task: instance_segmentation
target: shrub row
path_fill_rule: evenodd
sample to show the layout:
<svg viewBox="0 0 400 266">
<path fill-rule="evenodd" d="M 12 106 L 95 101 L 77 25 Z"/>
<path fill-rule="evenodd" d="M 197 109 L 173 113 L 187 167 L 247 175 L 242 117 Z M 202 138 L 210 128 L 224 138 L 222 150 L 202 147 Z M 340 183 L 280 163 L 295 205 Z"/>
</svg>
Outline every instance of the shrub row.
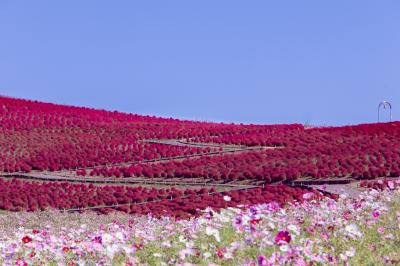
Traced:
<svg viewBox="0 0 400 266">
<path fill-rule="evenodd" d="M 52 182 L 29 182 L 16 179 L 10 180 L 0 179 L 0 209 L 11 211 L 42 211 L 50 208 L 57 209 L 78 209 L 97 206 L 109 206 L 121 204 L 128 204 L 123 206 L 95 209 L 98 213 L 108 213 L 115 210 L 133 214 L 152 214 L 156 216 L 170 216 L 180 218 L 184 218 L 194 215 L 198 215 L 204 208 L 211 207 L 216 210 L 227 207 L 234 207 L 240 205 L 252 205 L 261 203 L 276 202 L 282 205 L 288 202 L 304 200 L 303 195 L 312 192 L 312 190 L 281 185 L 245 190 L 218 193 L 213 189 L 179 190 L 174 188 L 168 189 L 162 189 L 122 186 L 96 186 L 92 185 Z M 318 193 L 314 193 L 314 198 L 321 197 Z M 223 196 L 229 196 L 228 201 Z M 152 202 L 143 204 L 148 201 Z"/>
</svg>

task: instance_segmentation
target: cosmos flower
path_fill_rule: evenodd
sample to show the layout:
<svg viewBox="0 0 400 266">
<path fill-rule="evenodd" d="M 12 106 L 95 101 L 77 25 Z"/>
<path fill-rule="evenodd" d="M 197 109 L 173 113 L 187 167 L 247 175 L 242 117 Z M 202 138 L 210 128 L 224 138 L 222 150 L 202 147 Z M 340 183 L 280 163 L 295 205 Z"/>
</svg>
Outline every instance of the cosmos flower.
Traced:
<svg viewBox="0 0 400 266">
<path fill-rule="evenodd" d="M 18 259 L 15 264 L 17 266 L 26 266 L 29 264 L 24 260 L 22 259 Z"/>
<path fill-rule="evenodd" d="M 345 231 L 347 234 L 349 236 L 354 239 L 355 239 L 359 238 L 363 236 L 363 234 L 360 229 L 359 226 L 353 223 L 354 224 L 350 224 L 345 227 Z"/>
<path fill-rule="evenodd" d="M 231 197 L 227 195 L 225 195 L 224 197 L 223 195 L 223 200 L 227 202 L 231 201 Z"/>
<path fill-rule="evenodd" d="M 259 265 L 263 265 L 261 266 L 267 265 L 267 261 L 265 256 L 258 256 L 257 260 L 258 264 Z"/>
<path fill-rule="evenodd" d="M 221 259 L 225 257 L 224 256 L 226 252 L 226 248 L 218 248 L 216 251 L 216 253 L 217 257 Z"/>
<path fill-rule="evenodd" d="M 24 236 L 22 239 L 22 242 L 26 244 L 32 241 L 32 238 L 28 236 Z"/>
<path fill-rule="evenodd" d="M 303 198 L 307 200 L 311 199 L 314 195 L 314 193 L 305 193 L 304 195 L 303 193 Z"/>
<path fill-rule="evenodd" d="M 385 228 L 383 227 L 378 227 L 377 232 L 380 234 L 384 234 L 385 232 Z"/>
<path fill-rule="evenodd" d="M 380 215 L 379 211 L 376 210 L 372 212 L 373 219 L 374 218 L 378 218 Z"/>
<path fill-rule="evenodd" d="M 279 244 L 277 245 L 282 245 L 288 243 L 290 243 L 291 239 L 290 233 L 287 231 L 280 231 L 276 234 L 275 239 L 275 243 Z"/>
<path fill-rule="evenodd" d="M 216 229 L 212 227 L 208 226 L 206 228 L 206 235 L 210 236 L 214 236 L 214 237 L 218 243 L 219 242 L 221 241 L 219 231 Z"/>
<path fill-rule="evenodd" d="M 51 225 L 51 218 L 48 226 L 44 225 L 35 234 L 31 228 L 26 228 L 22 218 L 14 238 L 10 235 L 0 242 L 0 264 L 5 265 L 30 265 L 39 262 L 45 263 L 51 260 L 61 261 L 68 265 L 72 258 L 75 265 L 83 265 L 88 257 L 97 265 L 111 265 L 115 258 L 126 257 L 126 265 L 139 265 L 147 262 L 137 259 L 144 254 L 150 254 L 149 259 L 158 261 L 162 265 L 190 265 L 189 261 L 193 259 L 205 265 L 215 262 L 222 264 L 259 265 L 324 265 L 349 263 L 359 254 L 353 246 L 354 241 L 348 241 L 348 237 L 362 243 L 369 238 L 359 239 L 368 233 L 376 234 L 376 230 L 381 230 L 380 242 L 373 244 L 365 242 L 365 249 L 371 252 L 381 252 L 382 244 L 397 241 L 396 229 L 400 218 L 400 212 L 389 209 L 395 202 L 392 197 L 398 197 L 400 190 L 389 190 L 376 193 L 365 192 L 357 199 L 350 198 L 335 200 L 328 199 L 300 202 L 276 210 L 269 204 L 252 205 L 252 207 L 230 208 L 213 211 L 213 216 L 207 219 L 205 214 L 196 218 L 176 220 L 164 217 L 160 218 L 150 216 L 131 216 L 126 223 L 116 219 L 108 224 L 100 221 L 96 229 L 89 225 L 86 229 L 80 225 L 70 226 L 68 220 L 62 221 L 65 225 L 60 228 Z M 327 248 L 332 239 L 344 239 L 340 251 Z M 248 258 L 240 250 L 248 249 L 261 256 Z M 393 225 L 387 226 L 387 214 L 394 215 L 390 221 Z M 267 255 L 258 253 L 265 250 L 275 250 Z M 392 261 L 397 255 L 384 254 Z M 347 220 L 343 219 L 343 214 L 350 213 Z M 367 225 L 369 221 L 375 222 L 369 229 Z M 95 216 L 100 220 L 108 216 Z M 379 221 L 379 228 L 374 227 Z M 382 219 L 377 221 L 374 216 Z"/>
</svg>

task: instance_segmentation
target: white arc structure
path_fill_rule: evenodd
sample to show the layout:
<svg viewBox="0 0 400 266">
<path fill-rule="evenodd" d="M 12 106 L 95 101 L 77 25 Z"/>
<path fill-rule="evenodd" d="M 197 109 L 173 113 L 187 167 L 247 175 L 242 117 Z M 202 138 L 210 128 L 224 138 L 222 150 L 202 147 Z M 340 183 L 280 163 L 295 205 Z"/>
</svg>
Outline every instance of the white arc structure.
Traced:
<svg viewBox="0 0 400 266">
<path fill-rule="evenodd" d="M 379 103 L 378 108 L 378 122 L 380 122 L 380 110 L 383 106 L 383 109 L 389 109 L 390 115 L 390 123 L 392 120 L 392 105 L 387 101 L 383 101 Z"/>
</svg>

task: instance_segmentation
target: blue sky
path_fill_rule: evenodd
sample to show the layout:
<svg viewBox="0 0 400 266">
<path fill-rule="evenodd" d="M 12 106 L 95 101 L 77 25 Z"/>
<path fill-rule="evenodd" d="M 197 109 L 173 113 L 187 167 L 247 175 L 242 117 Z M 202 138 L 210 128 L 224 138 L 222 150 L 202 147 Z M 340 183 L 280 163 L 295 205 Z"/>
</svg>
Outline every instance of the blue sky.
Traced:
<svg viewBox="0 0 400 266">
<path fill-rule="evenodd" d="M 207 1 L 106 1 L 94 0 L 76 1 L 22 1 L 0 0 L 0 94 L 31 99 L 144 114 L 201 120 L 252 123 L 310 123 L 320 125 L 333 125 L 376 122 L 378 102 L 385 99 L 392 102 L 394 120 L 400 119 L 400 1 L 370 1 L 366 0 L 304 1 Z"/>
</svg>

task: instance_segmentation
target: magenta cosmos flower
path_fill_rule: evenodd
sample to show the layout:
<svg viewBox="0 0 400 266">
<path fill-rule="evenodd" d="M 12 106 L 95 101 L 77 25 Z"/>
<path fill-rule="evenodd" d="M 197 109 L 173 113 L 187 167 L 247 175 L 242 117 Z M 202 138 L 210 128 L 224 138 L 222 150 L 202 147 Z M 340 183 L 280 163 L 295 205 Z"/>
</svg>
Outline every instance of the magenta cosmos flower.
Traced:
<svg viewBox="0 0 400 266">
<path fill-rule="evenodd" d="M 275 238 L 275 242 L 279 245 L 285 244 L 290 242 L 291 241 L 291 237 L 289 232 L 287 231 L 279 231 L 276 236 Z"/>
</svg>

